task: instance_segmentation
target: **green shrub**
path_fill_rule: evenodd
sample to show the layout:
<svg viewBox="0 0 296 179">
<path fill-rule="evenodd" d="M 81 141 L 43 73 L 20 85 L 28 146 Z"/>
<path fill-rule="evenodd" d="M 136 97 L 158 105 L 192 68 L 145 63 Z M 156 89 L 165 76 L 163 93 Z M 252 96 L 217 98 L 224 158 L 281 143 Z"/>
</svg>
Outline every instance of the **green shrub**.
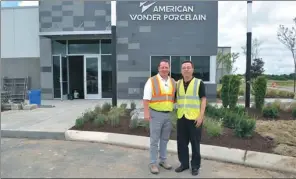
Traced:
<svg viewBox="0 0 296 179">
<path fill-rule="evenodd" d="M 108 114 L 108 118 L 109 124 L 113 127 L 118 127 L 120 124 L 120 116 L 116 114 L 110 114 L 109 116 Z"/>
<path fill-rule="evenodd" d="M 112 107 L 110 103 L 105 102 L 102 106 L 102 113 L 106 114 L 110 111 L 111 107 Z"/>
<path fill-rule="evenodd" d="M 231 75 L 230 85 L 229 88 L 230 88 L 229 93 L 229 107 L 232 109 L 234 109 L 237 105 L 238 98 L 240 89 L 241 81 L 241 77 L 237 75 Z"/>
<path fill-rule="evenodd" d="M 149 132 L 150 126 L 148 125 L 150 125 L 149 121 L 144 120 L 142 121 L 138 124 L 139 125 L 137 126 L 144 127 L 147 132 Z"/>
<path fill-rule="evenodd" d="M 265 76 L 260 76 L 256 78 L 253 84 L 253 88 L 255 97 L 255 106 L 256 108 L 261 110 L 262 109 L 264 105 L 264 101 L 266 93 L 267 87 L 267 80 Z"/>
<path fill-rule="evenodd" d="M 138 123 L 139 119 L 137 118 L 132 119 L 130 121 L 129 128 L 132 129 L 136 129 L 138 127 Z"/>
<path fill-rule="evenodd" d="M 278 114 L 279 112 L 279 111 L 277 107 L 273 106 L 266 106 L 265 108 L 264 106 L 262 113 L 263 111 L 263 117 L 270 118 L 276 118 L 280 115 Z"/>
<path fill-rule="evenodd" d="M 239 137 L 243 138 L 247 137 L 251 137 L 252 136 L 254 131 L 256 127 L 256 120 L 251 118 L 243 117 L 245 118 L 241 118 L 236 121 L 235 127 L 234 131 L 236 136 Z"/>
<path fill-rule="evenodd" d="M 80 117 L 76 119 L 75 123 L 75 127 L 78 128 L 82 128 L 83 127 L 85 122 L 83 118 L 81 117 Z"/>
<path fill-rule="evenodd" d="M 296 119 L 296 108 L 293 108 L 292 111 L 292 115 L 293 119 Z"/>
<path fill-rule="evenodd" d="M 102 109 L 100 105 L 97 105 L 94 110 L 95 113 L 97 114 L 101 114 L 102 113 Z"/>
<path fill-rule="evenodd" d="M 235 108 L 237 104 L 239 94 L 240 90 L 241 81 L 241 77 L 237 75 L 225 75 L 224 77 L 223 75 L 222 82 L 221 95 L 222 103 L 223 107 L 227 108 L 228 106 L 231 108 Z"/>
<path fill-rule="evenodd" d="M 278 109 L 279 111 L 281 108 L 281 101 L 277 99 L 270 105 L 273 107 Z"/>
<path fill-rule="evenodd" d="M 211 118 L 218 119 L 222 118 L 227 110 L 225 110 L 227 109 L 222 107 L 220 108 L 216 107 L 218 106 L 213 106 L 209 104 L 207 104 L 205 112 L 206 116 L 210 117 Z"/>
<path fill-rule="evenodd" d="M 233 109 L 232 110 L 233 112 L 238 114 L 239 115 L 246 115 L 245 107 L 240 105 L 237 106 Z"/>
<path fill-rule="evenodd" d="M 222 78 L 222 86 L 220 94 L 221 92 L 221 98 L 223 107 L 227 108 L 229 105 L 229 93 L 230 89 L 229 88 L 230 80 L 230 76 L 228 75 L 224 75 Z"/>
<path fill-rule="evenodd" d="M 108 113 L 108 115 L 110 115 L 114 114 L 118 116 L 124 116 L 126 112 L 126 110 L 122 108 L 112 107 Z"/>
<path fill-rule="evenodd" d="M 127 104 L 126 103 L 122 103 L 120 106 L 120 108 L 124 109 L 125 111 L 127 108 Z"/>
<path fill-rule="evenodd" d="M 210 118 L 206 118 L 204 121 L 204 126 L 208 135 L 212 137 L 216 137 L 221 135 L 223 131 L 223 129 L 222 122 L 218 120 L 215 120 Z"/>
<path fill-rule="evenodd" d="M 107 120 L 107 116 L 103 114 L 98 114 L 93 122 L 95 126 L 99 127 L 104 125 Z"/>
<path fill-rule="evenodd" d="M 278 90 L 270 89 L 268 89 L 266 94 L 265 97 L 274 98 L 278 97 Z"/>
<path fill-rule="evenodd" d="M 223 118 L 223 126 L 231 129 L 234 129 L 236 124 L 237 120 L 239 120 L 242 116 L 229 110 L 229 111 L 226 112 Z"/>
<path fill-rule="evenodd" d="M 91 121 L 90 122 L 94 120 L 96 118 L 97 114 L 95 111 L 87 110 L 86 112 L 82 114 L 82 117 L 85 122 Z"/>
<path fill-rule="evenodd" d="M 131 111 L 132 110 L 136 109 L 136 105 L 135 102 L 131 102 L 130 107 L 131 107 Z"/>
</svg>

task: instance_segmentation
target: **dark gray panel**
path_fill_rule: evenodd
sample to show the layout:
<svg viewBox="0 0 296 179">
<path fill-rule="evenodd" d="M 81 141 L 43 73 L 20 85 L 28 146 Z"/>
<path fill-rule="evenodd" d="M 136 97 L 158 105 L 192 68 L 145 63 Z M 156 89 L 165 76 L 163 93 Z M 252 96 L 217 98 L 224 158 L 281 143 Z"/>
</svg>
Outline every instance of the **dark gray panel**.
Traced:
<svg viewBox="0 0 296 179">
<path fill-rule="evenodd" d="M 110 26 L 111 20 L 111 6 L 110 2 L 91 0 L 93 1 L 66 0 L 68 1 L 54 0 L 41 0 L 39 3 L 40 32 L 45 32 L 68 31 L 77 31 L 77 30 L 81 31 L 106 30 L 106 28 Z M 93 27 L 89 27 L 89 23 L 94 24 Z"/>
<path fill-rule="evenodd" d="M 52 89 L 50 88 L 42 88 L 41 91 L 43 94 L 52 94 Z"/>
<path fill-rule="evenodd" d="M 51 72 L 51 67 L 50 66 L 48 67 L 41 67 L 41 72 Z"/>
</svg>

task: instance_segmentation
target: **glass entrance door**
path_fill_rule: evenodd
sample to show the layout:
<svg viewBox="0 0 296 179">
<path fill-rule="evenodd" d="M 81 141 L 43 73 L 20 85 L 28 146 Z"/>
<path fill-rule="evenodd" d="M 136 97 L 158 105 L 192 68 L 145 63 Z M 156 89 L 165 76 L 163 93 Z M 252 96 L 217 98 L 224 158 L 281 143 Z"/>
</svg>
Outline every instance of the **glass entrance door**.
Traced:
<svg viewBox="0 0 296 179">
<path fill-rule="evenodd" d="M 102 95 L 101 94 L 101 61 L 100 56 L 96 55 L 85 55 L 84 58 L 84 91 L 85 99 L 100 99 Z"/>
<path fill-rule="evenodd" d="M 60 55 L 54 55 L 53 58 L 53 73 L 54 91 L 54 98 L 56 99 L 60 99 L 62 100 L 67 99 L 68 89 L 68 58 L 64 56 Z"/>
</svg>

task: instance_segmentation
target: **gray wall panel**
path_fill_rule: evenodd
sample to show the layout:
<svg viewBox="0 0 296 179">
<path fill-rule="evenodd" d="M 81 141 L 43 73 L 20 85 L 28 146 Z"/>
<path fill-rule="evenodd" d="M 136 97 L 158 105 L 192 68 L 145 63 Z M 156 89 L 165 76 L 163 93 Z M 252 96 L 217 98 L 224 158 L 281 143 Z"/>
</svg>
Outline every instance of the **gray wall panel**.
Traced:
<svg viewBox="0 0 296 179">
<path fill-rule="evenodd" d="M 3 77 L 16 78 L 21 78 L 29 76 L 30 77 L 31 85 L 30 83 L 31 89 L 40 89 L 41 85 L 40 84 L 40 62 L 39 58 L 2 58 L 1 61 L 1 74 L 0 72 L 1 78 L 1 82 Z"/>
<path fill-rule="evenodd" d="M 118 58 L 118 75 L 121 72 L 131 72 L 129 71 L 148 72 L 142 77 L 136 76 L 135 73 L 129 73 L 129 81 L 124 83 L 123 82 L 121 76 L 118 84 L 118 99 L 141 99 L 144 85 L 150 73 L 150 56 L 162 55 L 190 56 L 188 55 L 203 56 L 212 56 L 217 54 L 218 30 L 218 2 L 211 1 L 205 2 L 184 1 L 172 2 L 158 1 L 147 10 L 142 13 L 139 1 L 128 1 L 130 2 L 119 1 L 117 4 L 117 38 L 119 39 L 117 42 L 117 54 L 126 55 L 127 58 Z M 194 6 L 194 14 L 206 14 L 207 19 L 204 21 L 170 21 L 166 20 L 156 21 L 131 21 L 130 14 L 153 14 L 153 9 L 157 6 L 161 6 L 163 5 L 183 5 Z M 214 84 L 207 84 L 209 87 L 208 92 L 209 96 L 216 96 L 216 90 L 211 90 Z M 159 13 L 163 16 L 163 11 Z"/>
<path fill-rule="evenodd" d="M 90 0 L 85 0 L 81 1 L 77 0 L 41 0 L 39 3 L 40 28 L 40 32 L 45 32 L 68 31 L 84 31 L 105 30 L 109 30 L 111 19 L 111 6 L 110 2 Z"/>
<path fill-rule="evenodd" d="M 41 88 L 43 89 L 48 88 L 46 89 L 51 89 L 53 88 L 53 84 L 52 65 L 52 55 L 51 40 L 47 38 L 41 37 L 40 38 L 40 64 L 39 69 L 51 69 L 51 71 L 45 70 L 47 71 L 43 70 L 41 71 L 40 76 Z M 53 98 L 52 89 L 51 91 L 47 90 L 43 91 L 42 89 L 42 99 L 51 99 Z"/>
</svg>

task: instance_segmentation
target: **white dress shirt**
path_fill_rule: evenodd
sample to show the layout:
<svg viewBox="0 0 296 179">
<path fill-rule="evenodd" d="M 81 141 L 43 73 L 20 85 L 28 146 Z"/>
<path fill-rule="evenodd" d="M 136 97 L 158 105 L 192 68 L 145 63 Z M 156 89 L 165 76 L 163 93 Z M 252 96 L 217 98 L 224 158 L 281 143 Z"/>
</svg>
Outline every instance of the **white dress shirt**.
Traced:
<svg viewBox="0 0 296 179">
<path fill-rule="evenodd" d="M 151 100 L 152 98 L 152 91 L 151 78 L 149 78 L 146 83 L 144 87 L 143 99 L 146 100 Z M 169 90 L 169 86 L 170 78 L 169 76 L 167 80 L 166 80 L 163 78 L 158 74 L 157 75 L 157 76 L 160 80 L 160 85 L 162 85 L 167 93 Z"/>
</svg>

